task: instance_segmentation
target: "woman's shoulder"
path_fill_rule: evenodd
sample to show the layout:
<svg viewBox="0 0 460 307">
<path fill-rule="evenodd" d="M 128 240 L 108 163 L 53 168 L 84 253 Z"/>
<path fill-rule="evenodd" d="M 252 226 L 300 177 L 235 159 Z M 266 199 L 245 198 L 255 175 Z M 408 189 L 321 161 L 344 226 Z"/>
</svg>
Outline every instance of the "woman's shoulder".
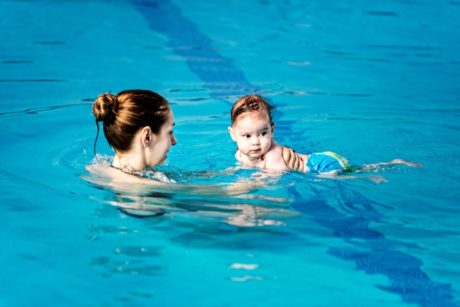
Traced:
<svg viewBox="0 0 460 307">
<path fill-rule="evenodd" d="M 86 170 L 89 176 L 86 176 L 85 179 L 95 184 L 110 185 L 116 185 L 137 184 L 149 186 L 154 185 L 160 185 L 174 183 L 176 182 L 170 179 L 162 172 L 152 170 L 138 173 L 140 174 L 128 173 L 123 171 L 113 166 L 105 161 L 98 163 L 93 163 L 86 166 Z"/>
</svg>

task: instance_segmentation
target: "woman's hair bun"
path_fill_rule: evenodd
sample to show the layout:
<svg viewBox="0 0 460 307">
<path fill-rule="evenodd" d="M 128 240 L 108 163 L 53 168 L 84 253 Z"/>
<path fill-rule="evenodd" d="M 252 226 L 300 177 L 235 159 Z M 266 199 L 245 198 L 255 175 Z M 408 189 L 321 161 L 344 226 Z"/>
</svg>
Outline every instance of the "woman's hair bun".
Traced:
<svg viewBox="0 0 460 307">
<path fill-rule="evenodd" d="M 118 101 L 117 96 L 107 93 L 106 93 L 97 97 L 93 105 L 93 113 L 97 121 L 102 121 L 105 123 L 109 123 L 114 120 L 118 109 Z"/>
</svg>

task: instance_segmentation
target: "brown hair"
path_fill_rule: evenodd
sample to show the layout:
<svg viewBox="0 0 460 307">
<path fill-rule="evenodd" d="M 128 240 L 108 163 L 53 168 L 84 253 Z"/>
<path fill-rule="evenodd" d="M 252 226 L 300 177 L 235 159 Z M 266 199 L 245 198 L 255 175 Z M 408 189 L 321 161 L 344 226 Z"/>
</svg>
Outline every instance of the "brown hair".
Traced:
<svg viewBox="0 0 460 307">
<path fill-rule="evenodd" d="M 94 101 L 92 114 L 95 116 L 99 133 L 99 127 L 98 122 L 103 121 L 103 126 L 104 134 L 109 144 L 117 151 L 123 152 L 129 150 L 134 136 L 138 130 L 146 126 L 150 127 L 153 133 L 158 133 L 162 125 L 166 122 L 168 114 L 170 110 L 168 103 L 163 97 L 154 92 L 146 90 L 127 90 L 114 95 L 105 93 L 101 95 Z M 95 144 L 98 136 L 97 133 Z"/>
<path fill-rule="evenodd" d="M 265 99 L 260 96 L 253 94 L 254 95 L 249 95 L 239 98 L 233 105 L 231 111 L 231 121 L 232 127 L 237 119 L 243 114 L 249 112 L 265 112 L 269 119 L 272 126 L 274 125 L 271 113 L 272 107 Z"/>
</svg>

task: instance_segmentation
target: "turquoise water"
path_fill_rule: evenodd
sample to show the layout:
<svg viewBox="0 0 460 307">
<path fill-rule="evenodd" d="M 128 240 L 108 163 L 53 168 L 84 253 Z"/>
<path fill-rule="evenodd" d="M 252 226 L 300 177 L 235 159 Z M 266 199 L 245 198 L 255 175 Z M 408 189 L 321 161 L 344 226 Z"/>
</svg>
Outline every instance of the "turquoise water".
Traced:
<svg viewBox="0 0 460 307">
<path fill-rule="evenodd" d="M 205 3 L 190 1 L 67 1 L 0 1 L 0 11 L 5 12 L 0 29 L 0 102 L 1 143 L 0 160 L 2 240 L 0 306 L 45 305 L 181 306 L 193 304 L 203 306 L 277 306 L 283 304 L 293 306 L 456 306 L 460 304 L 459 189 L 459 51 L 460 1 L 388 1 L 372 4 L 360 0 L 347 2 L 299 1 L 232 1 Z M 189 174 L 193 171 L 222 170 L 234 165 L 234 147 L 227 133 L 229 107 L 236 97 L 256 90 L 275 104 L 276 140 L 304 152 L 332 150 L 340 153 L 356 164 L 403 158 L 425 164 L 422 168 L 396 168 L 377 173 L 388 181 L 378 185 L 368 180 L 327 180 L 301 174 L 288 174 L 244 198 L 174 195 L 164 207 L 168 214 L 151 218 L 137 218 L 121 213 L 113 203 L 117 198 L 112 191 L 96 187 L 83 180 L 86 165 L 93 162 L 92 146 L 96 131 L 91 111 L 92 100 L 103 91 L 117 92 L 129 88 L 148 88 L 163 94 L 172 104 L 175 113 L 178 144 L 172 149 L 166 170 L 183 182 L 212 183 L 252 178 L 256 170 L 202 179 Z M 110 148 L 101 140 L 97 151 L 108 156 Z M 154 207 L 159 200 L 152 195 L 141 200 Z"/>
</svg>

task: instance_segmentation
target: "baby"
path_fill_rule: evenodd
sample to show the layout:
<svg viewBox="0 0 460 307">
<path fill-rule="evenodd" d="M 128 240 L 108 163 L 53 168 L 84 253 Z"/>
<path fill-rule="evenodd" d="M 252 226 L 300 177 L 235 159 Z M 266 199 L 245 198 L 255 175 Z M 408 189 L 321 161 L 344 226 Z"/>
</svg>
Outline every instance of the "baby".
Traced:
<svg viewBox="0 0 460 307">
<path fill-rule="evenodd" d="M 312 172 L 333 174 L 350 169 L 350 167 L 347 160 L 339 155 L 330 151 L 308 154 L 300 154 L 287 147 L 281 146 L 273 139 L 274 133 L 274 125 L 271 113 L 271 106 L 261 97 L 257 95 L 249 95 L 241 98 L 234 103 L 231 112 L 231 120 L 232 126 L 228 128 L 232 140 L 236 142 L 238 147 L 235 156 L 238 161 L 243 165 L 278 171 L 296 170 L 302 172 Z M 389 162 L 382 162 L 363 166 L 363 169 L 368 169 L 375 168 L 379 166 L 401 164 L 412 166 L 420 166 L 416 163 L 410 162 L 399 159 L 396 159 Z"/>
<path fill-rule="evenodd" d="M 324 173 L 325 172 L 335 172 L 343 170 L 348 167 L 348 161 L 342 157 L 332 152 L 314 153 L 309 155 L 296 153 L 291 149 L 280 145 L 273 139 L 274 131 L 274 125 L 271 113 L 271 106 L 261 97 L 257 95 L 250 95 L 240 98 L 233 106 L 231 112 L 231 118 L 232 126 L 228 128 L 232 140 L 236 142 L 238 147 L 235 157 L 242 165 L 250 166 L 279 171 L 294 170 L 305 172 L 311 171 Z"/>
</svg>

